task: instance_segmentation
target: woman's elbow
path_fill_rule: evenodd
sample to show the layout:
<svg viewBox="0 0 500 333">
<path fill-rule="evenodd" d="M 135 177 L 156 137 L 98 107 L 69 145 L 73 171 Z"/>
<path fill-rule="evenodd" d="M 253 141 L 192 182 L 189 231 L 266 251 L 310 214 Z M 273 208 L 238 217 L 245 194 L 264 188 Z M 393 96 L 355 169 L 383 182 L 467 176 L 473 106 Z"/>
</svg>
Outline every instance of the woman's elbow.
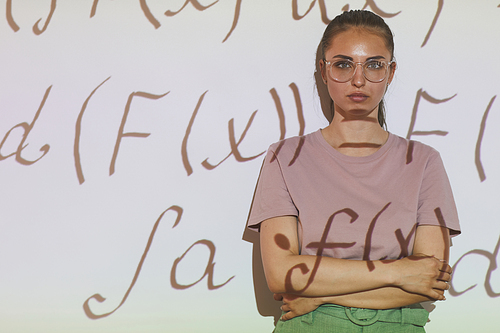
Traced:
<svg viewBox="0 0 500 333">
<path fill-rule="evenodd" d="M 279 294 L 281 293 L 285 293 L 286 291 L 285 285 L 283 277 L 278 277 L 277 275 L 279 274 L 266 273 L 266 279 L 269 290 L 273 293 Z"/>
</svg>

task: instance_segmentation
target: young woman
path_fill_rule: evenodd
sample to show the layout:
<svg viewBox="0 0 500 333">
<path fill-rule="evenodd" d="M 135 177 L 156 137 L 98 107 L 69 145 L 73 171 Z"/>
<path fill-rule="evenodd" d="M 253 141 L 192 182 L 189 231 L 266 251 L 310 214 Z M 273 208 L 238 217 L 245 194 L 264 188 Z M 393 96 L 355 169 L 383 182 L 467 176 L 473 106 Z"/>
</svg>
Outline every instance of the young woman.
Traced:
<svg viewBox="0 0 500 333">
<path fill-rule="evenodd" d="M 423 332 L 429 314 L 418 303 L 431 300 L 443 300 L 451 277 L 451 267 L 447 264 L 450 235 L 460 234 L 457 212 L 448 179 L 438 152 L 422 143 L 406 140 L 384 130 L 385 120 L 382 100 L 396 70 L 392 32 L 381 18 L 369 11 L 349 11 L 337 16 L 326 28 L 321 44 L 320 72 L 332 100 L 333 117 L 329 126 L 308 135 L 286 139 L 270 146 L 258 182 L 248 225 L 260 231 L 262 257 L 268 286 L 278 300 L 283 300 L 282 315 L 274 332 L 361 332 L 367 328 L 372 332 Z"/>
</svg>

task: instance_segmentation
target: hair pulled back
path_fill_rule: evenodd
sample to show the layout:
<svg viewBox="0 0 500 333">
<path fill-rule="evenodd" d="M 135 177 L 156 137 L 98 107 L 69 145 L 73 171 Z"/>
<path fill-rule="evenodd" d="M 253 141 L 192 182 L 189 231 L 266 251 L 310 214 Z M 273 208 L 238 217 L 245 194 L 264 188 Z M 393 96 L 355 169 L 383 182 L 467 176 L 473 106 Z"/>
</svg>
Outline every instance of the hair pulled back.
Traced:
<svg viewBox="0 0 500 333">
<path fill-rule="evenodd" d="M 391 61 L 394 57 L 394 43 L 392 31 L 381 17 L 369 11 L 363 10 L 352 10 L 350 11 L 346 11 L 334 18 L 328 25 L 325 30 L 322 38 L 320 44 L 321 59 L 325 60 L 325 51 L 329 49 L 335 36 L 352 28 L 364 29 L 379 36 L 384 40 L 385 44 L 391 55 Z M 378 121 L 381 127 L 386 127 L 384 102 L 383 98 L 379 104 L 378 115 Z M 327 119 L 330 121 L 333 119 Z"/>
</svg>

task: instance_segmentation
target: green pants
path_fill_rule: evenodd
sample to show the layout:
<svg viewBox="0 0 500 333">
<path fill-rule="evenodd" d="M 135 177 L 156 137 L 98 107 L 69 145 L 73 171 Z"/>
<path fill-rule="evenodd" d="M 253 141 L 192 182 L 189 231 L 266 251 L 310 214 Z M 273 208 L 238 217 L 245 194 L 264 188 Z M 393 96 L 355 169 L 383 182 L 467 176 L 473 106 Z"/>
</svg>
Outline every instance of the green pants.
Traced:
<svg viewBox="0 0 500 333">
<path fill-rule="evenodd" d="M 328 332 L 337 333 L 397 333 L 401 332 L 408 333 L 420 333 L 425 332 L 424 326 L 428 319 L 428 312 L 418 304 L 400 308 L 381 310 L 351 308 L 330 304 L 326 304 L 319 307 L 314 311 L 310 313 L 285 321 L 279 320 L 273 333 L 302 333 L 313 332 L 324 333 Z"/>
</svg>

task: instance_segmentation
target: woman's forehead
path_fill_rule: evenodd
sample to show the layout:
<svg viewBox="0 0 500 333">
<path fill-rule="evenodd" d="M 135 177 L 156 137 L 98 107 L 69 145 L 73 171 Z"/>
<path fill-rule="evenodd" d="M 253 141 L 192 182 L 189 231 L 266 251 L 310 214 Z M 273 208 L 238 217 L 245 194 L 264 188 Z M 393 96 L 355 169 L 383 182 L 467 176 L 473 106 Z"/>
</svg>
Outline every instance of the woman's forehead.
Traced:
<svg viewBox="0 0 500 333">
<path fill-rule="evenodd" d="M 353 57 L 364 57 L 383 56 L 386 58 L 390 58 L 390 52 L 382 36 L 370 30 L 359 28 L 351 28 L 334 36 L 331 41 L 330 46 L 325 53 L 326 58 L 329 59 L 338 55 Z"/>
</svg>

